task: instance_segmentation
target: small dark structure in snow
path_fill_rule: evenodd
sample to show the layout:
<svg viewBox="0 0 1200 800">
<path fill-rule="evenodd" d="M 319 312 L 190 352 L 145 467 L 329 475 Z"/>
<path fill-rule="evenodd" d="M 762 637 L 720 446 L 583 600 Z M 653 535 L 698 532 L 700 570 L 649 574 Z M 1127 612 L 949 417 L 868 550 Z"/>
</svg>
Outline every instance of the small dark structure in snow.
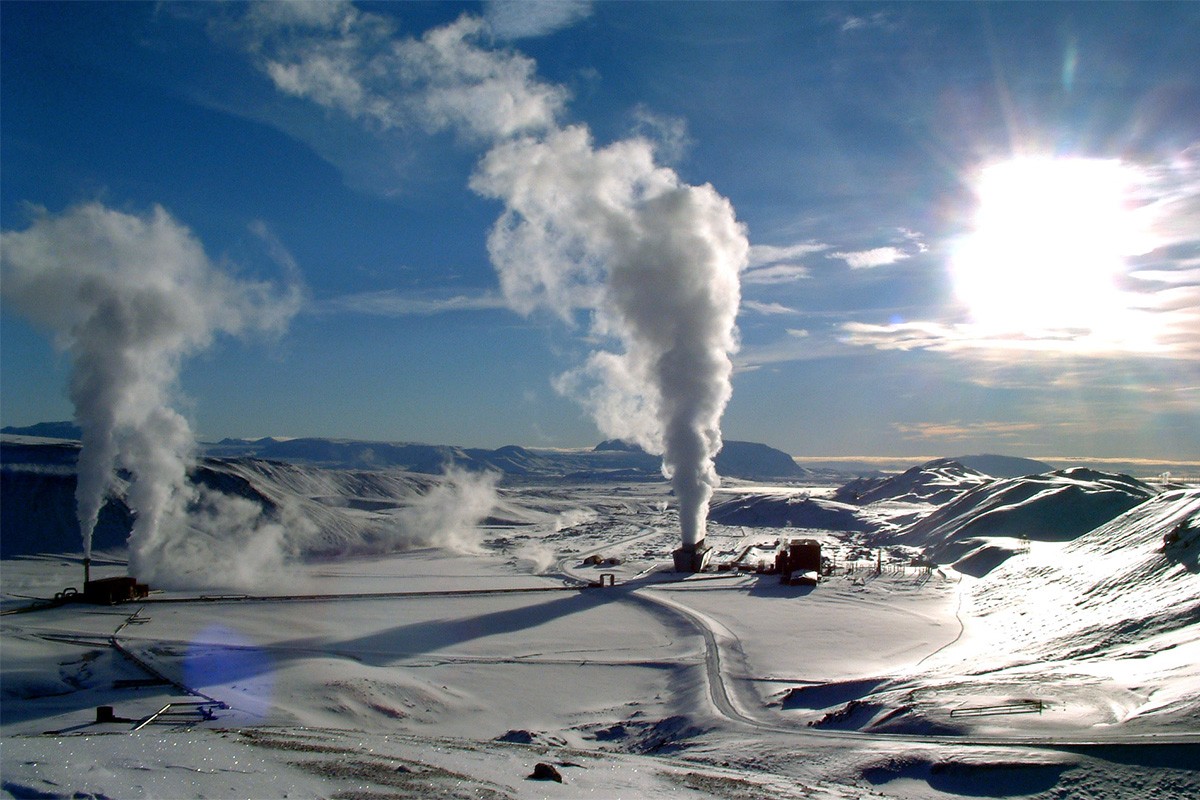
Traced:
<svg viewBox="0 0 1200 800">
<path fill-rule="evenodd" d="M 76 588 L 70 587 L 54 595 L 57 602 L 82 602 L 100 605 L 111 605 L 147 597 L 150 589 L 147 584 L 138 583 L 135 578 L 124 576 L 112 577 L 85 581 L 82 594 Z"/>
<path fill-rule="evenodd" d="M 527 778 L 531 780 L 554 781 L 559 783 L 563 783 L 562 775 L 556 767 L 550 764 L 544 762 L 540 762 L 535 765 L 534 771 Z"/>
<path fill-rule="evenodd" d="M 698 573 L 704 571 L 713 549 L 702 539 L 694 544 L 685 543 L 679 548 L 673 551 L 674 571 L 679 572 Z"/>
<path fill-rule="evenodd" d="M 776 570 L 780 575 L 781 584 L 815 585 L 819 579 L 821 567 L 821 546 L 818 541 L 811 539 L 794 539 L 782 543 L 776 555 Z"/>
<path fill-rule="evenodd" d="M 149 592 L 149 585 L 138 583 L 134 577 L 118 576 L 90 581 L 85 584 L 83 598 L 85 602 L 97 604 L 114 604 L 147 597 Z"/>
</svg>

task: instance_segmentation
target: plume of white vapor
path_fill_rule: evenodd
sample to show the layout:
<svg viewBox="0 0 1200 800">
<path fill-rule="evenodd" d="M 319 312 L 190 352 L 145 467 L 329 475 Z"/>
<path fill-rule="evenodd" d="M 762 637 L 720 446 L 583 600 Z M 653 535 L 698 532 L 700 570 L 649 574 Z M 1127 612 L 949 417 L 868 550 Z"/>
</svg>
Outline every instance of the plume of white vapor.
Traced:
<svg viewBox="0 0 1200 800">
<path fill-rule="evenodd" d="M 748 241 L 730 203 L 710 186 L 686 186 L 672 170 L 654 165 L 652 143 L 636 138 L 596 149 L 586 128 L 572 125 L 540 137 L 525 137 L 498 144 L 484 157 L 471 183 L 477 192 L 504 200 L 506 209 L 489 236 L 489 249 L 507 299 L 522 312 L 544 303 L 565 316 L 580 305 L 594 309 L 594 333 L 616 337 L 622 350 L 595 352 L 584 367 L 560 379 L 559 387 L 583 396 L 603 430 L 663 455 L 664 474 L 671 480 L 679 506 L 684 544 L 694 544 L 704 538 L 708 502 L 718 481 L 712 460 L 721 447 L 720 419 L 731 394 L 732 355 L 737 347 L 735 320 L 740 300 L 739 271 L 747 261 Z"/>
<path fill-rule="evenodd" d="M 508 304 L 523 314 L 547 306 L 568 321 L 582 308 L 592 311 L 593 335 L 617 342 L 617 350 L 595 352 L 584 366 L 559 379 L 558 387 L 583 399 L 606 434 L 633 440 L 664 457 L 664 472 L 672 481 L 680 506 L 685 544 L 703 539 L 708 500 L 717 481 L 712 459 L 721 447 L 720 419 L 731 393 L 732 356 L 737 346 L 735 319 L 740 297 L 739 272 L 748 260 L 748 242 L 730 204 L 709 185 L 687 186 L 672 170 L 656 165 L 652 141 L 637 137 L 597 148 L 586 126 L 561 126 L 557 120 L 566 92 L 535 80 L 533 62 L 520 54 L 482 46 L 483 22 L 468 15 L 416 38 L 387 43 L 393 32 L 385 20 L 343 5 L 335 22 L 310 23 L 301 36 L 291 22 L 266 30 L 256 21 L 253 53 L 280 90 L 391 128 L 412 119 L 431 129 L 450 128 L 492 145 L 470 182 L 475 192 L 503 201 L 505 210 L 489 235 L 489 250 Z"/>
<path fill-rule="evenodd" d="M 479 525 L 492 511 L 498 500 L 496 485 L 500 476 L 493 472 L 470 472 L 453 468 L 447 470 L 443 480 L 396 513 L 394 524 L 382 537 L 388 550 L 424 547 L 440 547 L 463 552 L 476 552 L 479 548 Z"/>
<path fill-rule="evenodd" d="M 281 294 L 268 283 L 238 281 L 213 265 L 192 233 L 159 206 L 144 215 L 134 215 L 89 202 L 56 215 L 40 210 L 28 229 L 2 233 L 3 296 L 28 318 L 54 332 L 57 345 L 71 357 L 70 395 L 82 433 L 76 501 L 85 555 L 90 555 L 92 532 L 119 466 L 132 475 L 126 499 L 136 518 L 130 538 L 130 570 L 153 581 L 172 582 L 161 557 L 186 530 L 189 507 L 198 497 L 186 477 L 195 444 L 188 421 L 171 406 L 182 358 L 207 347 L 217 332 L 240 333 L 250 329 L 281 330 L 299 307 L 301 294 L 296 287 Z"/>
</svg>

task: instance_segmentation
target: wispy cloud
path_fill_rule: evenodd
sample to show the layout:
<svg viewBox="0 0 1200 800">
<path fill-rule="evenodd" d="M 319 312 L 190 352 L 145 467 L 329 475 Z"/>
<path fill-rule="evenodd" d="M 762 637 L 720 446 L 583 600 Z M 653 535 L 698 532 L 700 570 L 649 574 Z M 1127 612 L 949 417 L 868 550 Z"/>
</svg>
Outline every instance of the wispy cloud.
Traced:
<svg viewBox="0 0 1200 800">
<path fill-rule="evenodd" d="M 829 249 L 829 245 L 814 241 L 808 241 L 786 246 L 766 245 L 751 245 L 747 266 L 741 277 L 742 285 L 767 285 L 789 283 L 810 277 L 810 270 L 798 260 L 806 256 L 822 252 Z"/>
<path fill-rule="evenodd" d="M 1116 164 L 1131 187 L 1120 216 L 1111 222 L 1136 229 L 1138 236 L 1117 237 L 1094 252 L 1092 239 L 1068 227 L 1062 238 L 1029 235 L 1010 254 L 1004 237 L 984 238 L 952 253 L 948 269 L 957 286 L 961 307 L 948 307 L 935 319 L 912 318 L 884 323 L 849 321 L 842 324 L 843 341 L 848 345 L 895 351 L 923 350 L 968 355 L 978 361 L 1018 363 L 1025 358 L 1067 356 L 1110 361 L 1131 356 L 1200 363 L 1200 148 L 1197 144 L 1157 164 Z M 918 233 L 898 228 L 907 243 L 854 252 L 833 252 L 828 257 L 844 259 L 852 269 L 882 266 L 927 250 Z M 1009 238 L 1020 233 L 1026 219 L 1017 216 L 1003 231 Z M 1108 279 L 1095 262 L 1104 257 L 1116 263 Z M 1083 221 L 1066 216 L 1063 224 L 1071 223 L 1092 234 Z M 1058 165 L 1062 170 L 1087 167 L 1068 162 Z M 980 261 L 962 261 L 980 252 L 987 257 Z M 1044 269 L 1029 269 L 1029 263 L 1044 264 Z M 1062 265 L 1063 259 L 1074 259 L 1078 264 Z"/>
<path fill-rule="evenodd" d="M 958 441 L 979 438 L 991 440 L 1004 440 L 1010 444 L 1015 440 L 1044 428 L 1044 424 L 1031 422 L 972 422 L 948 421 L 938 422 L 892 423 L 892 428 L 905 438 L 916 440 Z"/>
<path fill-rule="evenodd" d="M 928 251 L 922 233 L 906 228 L 896 228 L 894 237 L 889 237 L 896 243 L 868 249 L 853 251 L 838 251 L 828 254 L 827 258 L 843 260 L 851 269 L 867 269 L 890 265 Z"/>
<path fill-rule="evenodd" d="M 536 80 L 534 60 L 516 52 L 487 49 L 479 44 L 489 28 L 481 18 L 464 15 L 452 24 L 433 29 L 420 38 L 399 38 L 390 20 L 343 3 L 260 3 L 252 5 L 235 28 L 246 50 L 282 93 L 306 99 L 381 130 L 417 125 L 433 130 L 448 129 L 488 139 L 551 127 L 566 101 L 566 90 Z"/>
<path fill-rule="evenodd" d="M 799 259 L 812 254 L 828 250 L 830 245 L 810 240 L 796 244 L 784 246 L 768 245 L 754 245 L 750 247 L 748 264 L 750 268 L 759 267 L 772 264 Z"/>
<path fill-rule="evenodd" d="M 485 6 L 485 17 L 493 33 L 498 39 L 507 40 L 544 36 L 573 25 L 592 14 L 592 3 L 588 0 L 489 0 Z"/>
<path fill-rule="evenodd" d="M 841 326 L 847 344 L 886 350 L 925 350 L 945 352 L 989 351 L 995 354 L 1009 353 L 1012 358 L 1031 353 L 1063 354 L 1086 357 L 1109 358 L 1139 355 L 1186 361 L 1200 361 L 1200 283 L 1183 284 L 1162 283 L 1139 294 L 1127 293 L 1125 306 L 1092 326 L 1056 327 L 1044 324 L 1040 327 L 917 320 L 883 324 L 848 321 Z M 1037 287 L 1029 287 L 1030 292 L 1038 291 Z"/>
<path fill-rule="evenodd" d="M 796 310 L 776 302 L 762 302 L 747 300 L 743 300 L 741 304 L 742 309 L 764 315 L 779 315 L 794 314 L 798 313 Z"/>
<path fill-rule="evenodd" d="M 631 113 L 633 123 L 632 128 L 633 135 L 653 141 L 655 148 L 655 152 L 661 161 L 668 164 L 675 163 L 681 160 L 692 144 L 688 130 L 687 121 L 683 118 L 655 112 L 643 104 L 636 105 Z"/>
<path fill-rule="evenodd" d="M 746 269 L 742 274 L 741 279 L 742 285 L 768 285 L 789 283 L 809 278 L 811 274 L 809 269 L 802 264 L 782 263 L 763 267 Z"/>
<path fill-rule="evenodd" d="M 828 254 L 828 258 L 844 260 L 851 269 L 864 269 L 890 265 L 908 258 L 912 255 L 894 246 L 887 246 L 867 250 L 850 252 L 839 251 Z"/>
<path fill-rule="evenodd" d="M 429 316 L 447 313 L 501 309 L 508 307 L 501 296 L 488 292 L 473 295 L 461 294 L 439 297 L 422 294 L 407 293 L 396 290 L 381 290 L 343 295 L 324 299 L 310 304 L 309 311 L 319 314 L 332 314 L 345 313 L 392 317 L 419 316 Z"/>
<path fill-rule="evenodd" d="M 879 11 L 870 14 L 858 15 L 847 15 L 841 18 L 840 31 L 844 33 L 872 29 L 890 30 L 896 28 L 896 23 L 887 12 Z"/>
</svg>

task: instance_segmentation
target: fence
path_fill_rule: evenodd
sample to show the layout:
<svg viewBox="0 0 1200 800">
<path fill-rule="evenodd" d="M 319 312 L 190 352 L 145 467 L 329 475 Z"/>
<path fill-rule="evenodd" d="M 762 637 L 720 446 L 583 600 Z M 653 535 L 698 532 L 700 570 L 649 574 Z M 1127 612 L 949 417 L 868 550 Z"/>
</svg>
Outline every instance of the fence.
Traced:
<svg viewBox="0 0 1200 800">
<path fill-rule="evenodd" d="M 1022 700 L 1008 703 L 985 706 L 966 707 L 950 710 L 950 716 L 969 717 L 997 715 L 1005 715 L 1035 713 L 1041 714 L 1048 706 L 1043 700 Z"/>
</svg>

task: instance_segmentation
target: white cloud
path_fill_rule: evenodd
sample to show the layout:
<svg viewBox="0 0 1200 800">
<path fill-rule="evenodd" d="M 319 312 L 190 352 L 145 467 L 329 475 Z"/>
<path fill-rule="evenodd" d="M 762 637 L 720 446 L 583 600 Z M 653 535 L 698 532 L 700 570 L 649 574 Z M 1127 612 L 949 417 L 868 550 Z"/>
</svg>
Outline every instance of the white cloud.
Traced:
<svg viewBox="0 0 1200 800">
<path fill-rule="evenodd" d="M 791 245 L 784 246 L 768 245 L 754 245 L 750 246 L 748 265 L 751 268 L 799 259 L 812 254 L 822 252 L 829 249 L 829 245 L 811 240 Z"/>
<path fill-rule="evenodd" d="M 910 255 L 896 247 L 886 246 L 862 251 L 847 252 L 843 251 L 833 252 L 826 256 L 830 258 L 843 260 L 852 269 L 866 269 L 889 265 L 910 257 Z"/>
<path fill-rule="evenodd" d="M 657 113 L 640 104 L 632 110 L 634 135 L 647 139 L 654 143 L 656 154 L 660 161 L 669 164 L 677 162 L 682 158 L 691 144 L 686 121 L 682 118 Z"/>
<path fill-rule="evenodd" d="M 569 27 L 592 13 L 592 3 L 588 0 L 489 0 L 485 6 L 485 18 L 492 32 L 498 39 L 507 40 L 544 36 Z"/>
<path fill-rule="evenodd" d="M 646 139 L 628 139 L 597 148 L 586 126 L 570 126 L 537 138 L 531 136 L 497 144 L 482 160 L 470 184 L 478 194 L 503 200 L 506 209 L 488 237 L 489 252 L 506 297 L 519 312 L 546 306 L 566 318 L 585 290 L 595 298 L 592 333 L 617 344 L 620 352 L 600 351 L 558 383 L 558 388 L 585 403 L 605 434 L 631 439 L 660 454 L 678 500 L 684 542 L 693 544 L 703 538 L 708 501 L 718 480 L 711 460 L 720 447 L 720 419 L 731 394 L 732 355 L 739 347 L 735 322 L 740 302 L 739 273 L 747 259 L 748 241 L 730 203 L 710 186 L 685 185 L 674 171 L 655 164 L 653 147 Z"/>
<path fill-rule="evenodd" d="M 870 29 L 892 30 L 897 26 L 888 13 L 880 11 L 865 15 L 847 15 L 841 19 L 840 29 L 841 33 Z"/>
<path fill-rule="evenodd" d="M 979 438 L 990 440 L 1002 440 L 1011 443 L 1015 440 L 1024 440 L 1031 434 L 1043 432 L 1046 425 L 1042 423 L 1022 422 L 971 422 L 950 421 L 938 422 L 892 423 L 892 428 L 905 438 L 921 440 L 958 441 Z"/>
<path fill-rule="evenodd" d="M 500 309 L 507 308 L 505 300 L 498 295 L 491 293 L 471 295 L 461 294 L 443 297 L 406 293 L 395 290 L 382 290 L 343 295 L 325 299 L 313 305 L 310 309 L 316 313 L 352 313 L 392 317 L 415 316 L 430 316 L 444 313 Z"/>
<path fill-rule="evenodd" d="M 765 315 L 797 314 L 796 310 L 788 307 L 776 302 L 767 303 L 749 300 L 742 300 L 741 307 L 746 310 Z"/>
<path fill-rule="evenodd" d="M 689 186 L 672 170 L 655 162 L 663 141 L 679 141 L 681 126 L 655 121 L 655 141 L 643 136 L 596 147 L 587 126 L 557 124 L 568 93 L 536 80 L 534 61 L 518 53 L 480 47 L 486 23 L 469 15 L 426 32 L 420 39 L 396 39 L 364 12 L 342 16 L 336 30 L 305 38 L 292 26 L 278 39 L 256 27 L 251 48 L 281 90 L 387 129 L 415 118 L 431 130 L 447 129 L 490 146 L 469 182 L 476 193 L 503 202 L 504 210 L 488 236 L 488 251 L 508 305 L 522 314 L 546 307 L 570 322 L 581 306 L 592 311 L 590 335 L 619 347 L 619 352 L 600 351 L 559 384 L 590 407 L 602 428 L 619 428 L 661 455 L 679 504 L 683 541 L 693 544 L 703 538 L 708 501 L 718 480 L 712 461 L 721 444 L 720 419 L 731 394 L 732 356 L 739 346 L 735 320 L 740 304 L 739 272 L 746 266 L 749 243 L 730 203 L 709 185 Z M 340 300 L 341 306 L 395 313 L 437 313 L 445 303 L 413 304 L 409 297 L 373 295 Z M 581 5 L 566 13 L 558 6 L 554 26 L 582 13 Z M 551 23 L 546 16 L 524 30 L 546 31 Z"/>
<path fill-rule="evenodd" d="M 322 4 L 265 3 L 251 6 L 240 28 L 244 44 L 262 70 L 282 93 L 308 100 L 384 130 L 418 123 L 434 131 L 449 128 L 488 140 L 551 127 L 566 101 L 566 90 L 536 81 L 534 61 L 516 52 L 485 49 L 477 43 L 487 29 L 482 19 L 465 15 L 448 25 L 432 29 L 419 39 L 399 38 L 389 20 L 342 3 L 324 11 L 299 12 L 282 6 Z"/>
<path fill-rule="evenodd" d="M 481 19 L 464 15 L 455 23 L 428 31 L 420 40 L 410 40 L 399 44 L 395 51 L 401 60 L 401 74 L 420 85 L 414 99 L 426 121 L 436 129 L 465 126 L 473 134 L 487 138 L 507 137 L 529 131 L 540 131 L 552 127 L 568 96 L 564 88 L 541 83 L 534 76 L 536 66 L 533 60 L 519 53 L 484 49 L 474 44 L 484 27 Z"/>
<path fill-rule="evenodd" d="M 1007 331 L 965 323 L 951 324 L 928 321 L 914 321 L 882 325 L 854 322 L 843 323 L 844 341 L 849 344 L 884 350 L 925 350 L 947 352 L 991 351 L 995 355 L 1009 353 L 1011 358 L 1019 358 L 1020 353 L 1067 354 L 1084 357 L 1106 358 L 1141 355 L 1200 362 L 1200 292 L 1193 290 L 1178 297 L 1177 307 L 1159 313 L 1131 312 L 1129 335 L 1109 336 L 1087 329 L 1055 329 Z"/>
<path fill-rule="evenodd" d="M 808 241 L 784 246 L 768 245 L 751 245 L 749 252 L 747 265 L 743 271 L 741 279 L 744 285 L 769 285 L 787 283 L 811 277 L 809 269 L 797 260 L 809 255 L 829 250 L 829 245 L 813 241 Z"/>
<path fill-rule="evenodd" d="M 197 237 L 159 206 L 140 216 L 89 203 L 52 215 L 42 210 L 27 231 L 6 231 L 0 237 L 4 298 L 33 321 L 55 332 L 57 345 L 72 356 L 70 394 L 82 432 L 76 492 L 77 512 L 87 554 L 100 508 L 115 484 L 118 466 L 133 476 L 125 496 L 135 517 L 130 539 L 130 567 L 140 575 L 167 586 L 175 578 L 169 556 L 183 545 L 197 492 L 187 478 L 195 443 L 189 422 L 173 407 L 182 360 L 209 347 L 219 333 L 241 334 L 255 329 L 281 333 L 299 307 L 303 293 L 297 285 L 281 289 L 266 283 L 237 280 L 209 259 Z"/>
<path fill-rule="evenodd" d="M 742 274 L 742 284 L 747 285 L 755 284 L 762 285 L 768 285 L 788 283 L 809 278 L 811 273 L 808 268 L 799 264 L 782 263 L 768 266 L 748 269 Z"/>
</svg>

